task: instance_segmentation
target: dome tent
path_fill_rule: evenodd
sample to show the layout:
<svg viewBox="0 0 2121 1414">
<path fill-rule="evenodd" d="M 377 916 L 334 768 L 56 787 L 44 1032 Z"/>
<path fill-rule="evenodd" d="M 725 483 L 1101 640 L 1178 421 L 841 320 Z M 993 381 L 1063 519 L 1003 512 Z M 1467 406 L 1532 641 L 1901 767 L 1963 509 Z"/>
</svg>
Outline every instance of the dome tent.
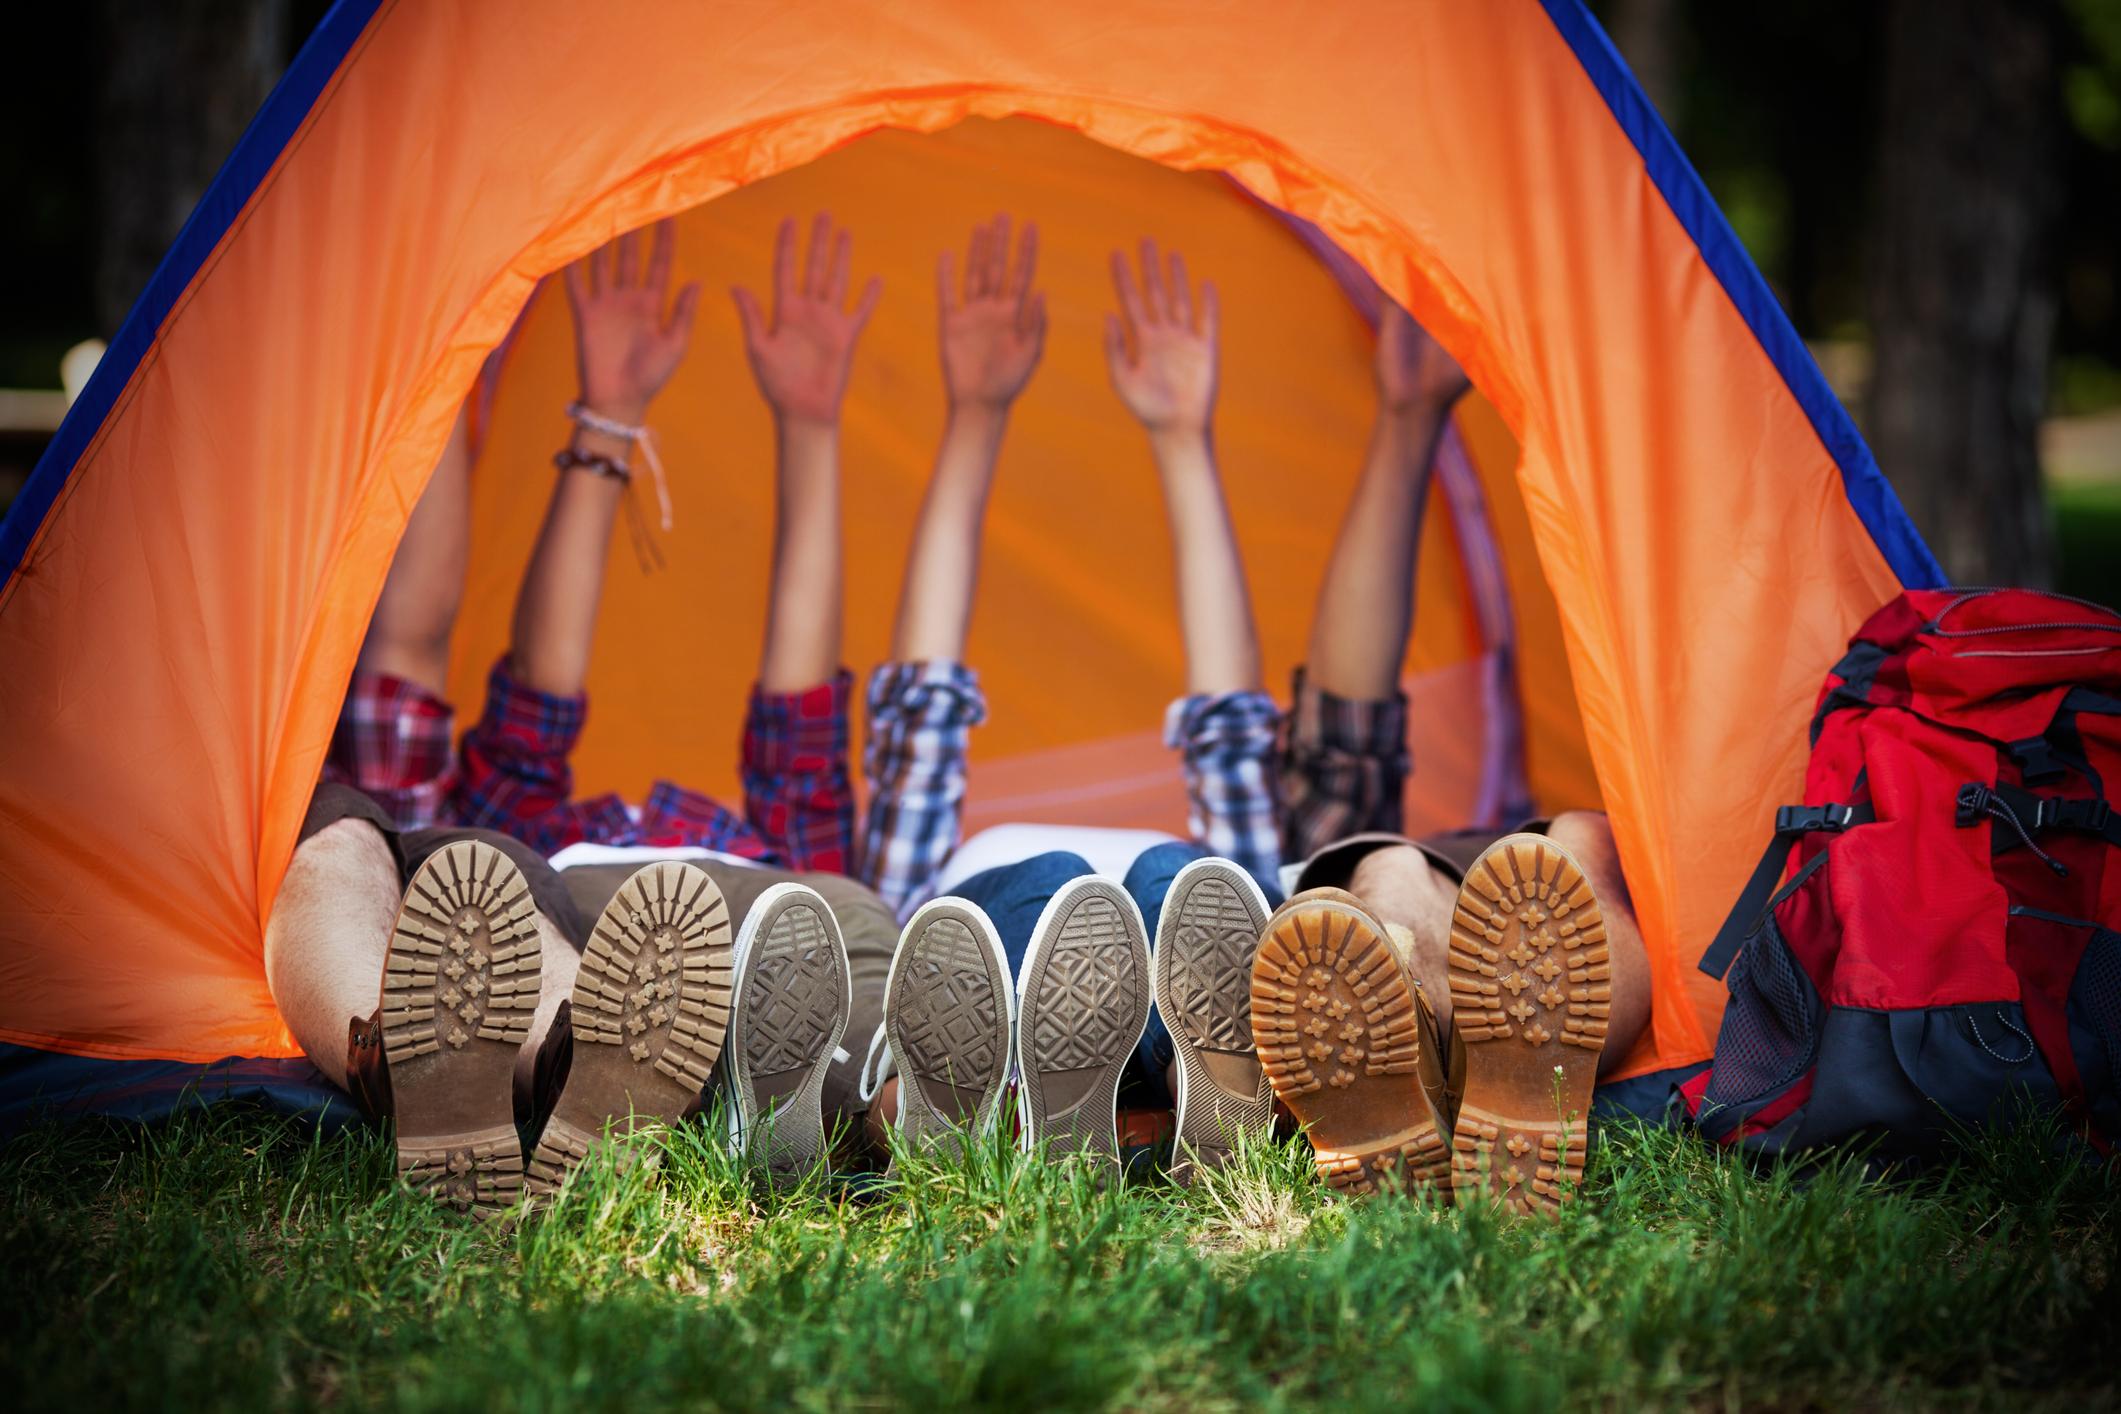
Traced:
<svg viewBox="0 0 2121 1414">
<path fill-rule="evenodd" d="M 701 215 L 885 129 L 940 135 L 970 119 L 1035 119 L 1164 168 L 1224 174 L 1267 206 L 1303 219 L 1438 335 L 1494 406 L 1460 419 L 1498 526 L 1521 514 L 1522 543 L 1499 531 L 1513 595 L 1526 724 L 1567 717 L 1610 813 L 1655 967 L 1659 1004 L 1632 1073 L 1705 1057 L 1721 1000 L 1689 967 L 1743 882 L 1767 813 L 1798 781 L 1810 693 L 1851 629 L 1890 593 L 1942 577 L 1763 283 L 1595 24 L 1574 0 L 1308 10 L 1249 0 L 1027 7 L 792 3 L 420 5 L 342 1 L 319 26 L 173 248 L 0 531 L 0 978 L 0 1040 L 69 1056 L 186 1062 L 292 1054 L 262 977 L 261 934 L 391 552 L 460 402 L 545 275 L 620 231 L 710 202 Z M 1080 713 L 1039 719 L 1021 682 L 1087 661 L 1168 662 L 1164 604 L 1104 585 L 1095 537 L 996 521 L 991 562 L 1049 566 L 1046 601 L 1069 609 L 1026 634 L 1017 587 L 995 583 L 980 610 L 997 717 L 974 775 L 1030 802 L 1126 762 Z M 1322 436 L 1315 482 L 1279 503 L 1265 476 L 1238 524 L 1254 569 L 1284 558 L 1310 586 L 1352 462 Z M 558 404 L 532 398 L 539 307 L 531 305 L 520 373 L 503 370 L 479 491 L 485 508 L 503 446 L 525 470 L 555 442 Z M 615 741 L 672 694 L 654 662 L 599 646 L 598 729 Z M 679 534 L 756 492 L 757 457 L 703 444 L 695 479 L 679 486 Z M 850 502 L 850 585 L 894 585 L 904 530 L 882 502 L 866 519 Z M 1034 403 L 1059 366 L 1036 379 L 1004 460 L 1117 421 L 1108 404 L 1035 432 Z M 497 571 L 478 562 L 461 651 L 488 653 Z M 703 606 L 653 583 L 613 613 L 664 616 L 700 633 Z M 1087 505 L 1145 474 L 1138 464 L 1079 466 Z M 755 279 L 763 252 L 703 260 L 680 250 L 690 274 Z M 1339 385 L 1361 407 L 1360 331 L 1343 322 Z M 970 206 L 922 212 L 927 252 L 957 238 Z M 885 396 L 918 465 L 917 390 L 885 386 Z M 732 599 L 724 654 L 747 673 L 754 623 Z M 624 783 L 635 764 L 588 747 L 585 784 Z M 917 326 L 926 283 L 892 278 L 900 313 Z M 1225 417 L 1237 416 L 1240 349 L 1232 329 Z M 1095 186 L 1024 212 L 1056 223 Z M 1450 615 L 1429 571 L 1421 613 Z M 1551 649 L 1522 622 L 1551 612 Z M 719 756 L 731 734 L 687 726 Z"/>
</svg>

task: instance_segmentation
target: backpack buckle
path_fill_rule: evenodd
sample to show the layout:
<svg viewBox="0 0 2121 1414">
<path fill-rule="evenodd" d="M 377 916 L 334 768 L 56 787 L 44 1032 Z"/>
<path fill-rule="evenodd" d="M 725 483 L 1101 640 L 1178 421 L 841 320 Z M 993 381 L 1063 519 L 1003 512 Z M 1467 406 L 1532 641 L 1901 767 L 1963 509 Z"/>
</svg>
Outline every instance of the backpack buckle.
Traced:
<svg viewBox="0 0 2121 1414">
<path fill-rule="evenodd" d="M 1855 809 L 1847 804 L 1830 803 L 1816 806 L 1788 805 L 1779 807 L 1776 815 L 1775 834 L 1782 835 L 1816 832 L 1839 832 L 1848 828 L 1854 821 Z"/>
</svg>

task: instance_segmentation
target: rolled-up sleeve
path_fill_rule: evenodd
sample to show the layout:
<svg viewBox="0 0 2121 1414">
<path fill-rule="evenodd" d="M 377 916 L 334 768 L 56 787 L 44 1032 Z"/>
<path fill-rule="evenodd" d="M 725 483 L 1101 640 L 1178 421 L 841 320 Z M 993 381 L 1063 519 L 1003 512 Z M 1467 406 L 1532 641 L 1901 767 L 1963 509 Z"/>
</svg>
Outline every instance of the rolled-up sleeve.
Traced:
<svg viewBox="0 0 2121 1414">
<path fill-rule="evenodd" d="M 1172 703 L 1165 716 L 1165 743 L 1180 752 L 1182 773 L 1189 802 L 1189 827 L 1194 838 L 1215 854 L 1231 859 L 1257 878 L 1272 879 L 1280 863 L 1278 782 L 1275 767 L 1281 713 L 1272 698 L 1260 691 L 1189 695 Z"/>
<path fill-rule="evenodd" d="M 971 729 L 986 719 L 986 703 L 975 672 L 958 662 L 886 663 L 875 670 L 868 683 L 864 770 L 870 796 L 862 834 L 859 873 L 901 919 L 928 896 L 941 869 L 960 839 L 967 780 L 966 755 Z"/>
</svg>

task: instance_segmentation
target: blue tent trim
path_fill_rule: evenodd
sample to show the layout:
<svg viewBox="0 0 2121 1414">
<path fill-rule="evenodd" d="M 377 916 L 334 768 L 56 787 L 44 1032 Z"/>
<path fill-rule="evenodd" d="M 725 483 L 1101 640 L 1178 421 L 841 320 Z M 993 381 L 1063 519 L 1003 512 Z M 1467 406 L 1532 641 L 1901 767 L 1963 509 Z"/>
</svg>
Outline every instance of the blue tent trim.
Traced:
<svg viewBox="0 0 2121 1414">
<path fill-rule="evenodd" d="M 1841 471 L 1849 501 L 1905 588 L 1935 588 L 1948 582 L 1941 567 L 1915 527 L 1869 449 L 1709 192 L 1600 26 L 1580 0 L 1540 0 L 1549 17 L 1644 160 L 1647 173 L 1782 376 Z"/>
<path fill-rule="evenodd" d="M 172 308 L 226 234 L 339 69 L 380 5 L 380 0 L 338 0 L 312 34 L 237 143 L 119 329 L 86 388 L 74 404 L 0 526 L 0 587 L 12 577 L 74 468 L 148 352 Z"/>
<path fill-rule="evenodd" d="M 329 1132 L 365 1122 L 354 1103 L 306 1059 L 227 1058 L 208 1064 L 158 1060 L 114 1060 L 66 1055 L 0 1042 L 0 1141 L 40 1124 L 96 1116 L 151 1123 L 185 1112 L 232 1102 L 249 1103 Z"/>
</svg>

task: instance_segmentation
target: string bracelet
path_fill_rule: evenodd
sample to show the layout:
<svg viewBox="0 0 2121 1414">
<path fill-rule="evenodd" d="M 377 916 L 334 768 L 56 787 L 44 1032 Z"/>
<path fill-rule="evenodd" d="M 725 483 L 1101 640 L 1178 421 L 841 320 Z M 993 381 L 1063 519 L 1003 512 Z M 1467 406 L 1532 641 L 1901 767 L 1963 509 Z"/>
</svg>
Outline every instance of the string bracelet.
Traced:
<svg viewBox="0 0 2121 1414">
<path fill-rule="evenodd" d="M 667 533 L 673 529 L 673 510 L 665 473 L 659 458 L 652 432 L 646 425 L 627 424 L 600 414 L 577 400 L 567 405 L 567 414 L 577 425 L 594 432 L 639 446 L 653 478 L 657 494 L 662 530 Z"/>
</svg>

